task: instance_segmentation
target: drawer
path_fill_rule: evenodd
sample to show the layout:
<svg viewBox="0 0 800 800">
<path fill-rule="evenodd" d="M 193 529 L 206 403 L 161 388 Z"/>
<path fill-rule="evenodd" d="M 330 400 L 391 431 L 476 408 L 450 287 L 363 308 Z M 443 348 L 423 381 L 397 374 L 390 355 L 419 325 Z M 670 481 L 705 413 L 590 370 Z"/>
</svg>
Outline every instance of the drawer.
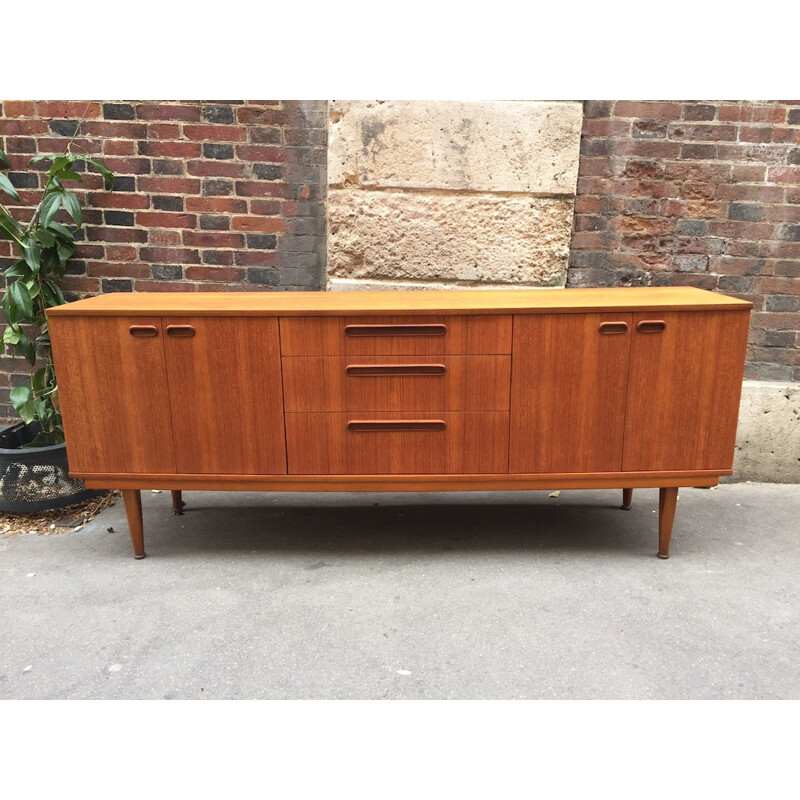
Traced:
<svg viewBox="0 0 800 800">
<path fill-rule="evenodd" d="M 289 412 L 339 411 L 481 411 L 508 410 L 510 405 L 510 375 L 511 357 L 507 355 L 477 355 L 473 356 L 396 356 L 386 357 L 364 356 L 302 356 L 282 358 L 285 409 Z"/>
<path fill-rule="evenodd" d="M 398 316 L 307 317 L 284 317 L 280 319 L 281 351 L 285 356 L 376 355 L 427 355 L 510 354 L 512 324 L 510 315 L 406 315 Z"/>
<path fill-rule="evenodd" d="M 509 412 L 449 412 L 408 414 L 374 412 L 370 413 L 286 413 L 286 430 L 289 473 L 318 475 L 327 474 L 492 474 L 507 473 Z"/>
</svg>

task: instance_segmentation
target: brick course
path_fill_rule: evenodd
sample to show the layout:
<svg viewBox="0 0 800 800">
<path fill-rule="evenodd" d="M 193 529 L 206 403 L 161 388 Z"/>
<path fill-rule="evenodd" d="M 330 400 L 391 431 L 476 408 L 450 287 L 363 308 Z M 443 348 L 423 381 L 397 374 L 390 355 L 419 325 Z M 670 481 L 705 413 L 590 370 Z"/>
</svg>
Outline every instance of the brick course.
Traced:
<svg viewBox="0 0 800 800">
<path fill-rule="evenodd" d="M 68 300 L 109 291 L 235 291 L 321 289 L 325 283 L 326 101 L 183 101 L 171 102 L 111 101 L 91 104 L 76 145 L 103 158 L 116 176 L 114 193 L 103 193 L 100 175 L 86 173 L 86 185 L 78 189 L 87 228 L 62 286 Z M 61 152 L 88 105 L 84 102 L 10 101 L 0 104 L 0 143 L 12 162 L 11 182 L 19 189 L 23 208 L 3 200 L 19 219 L 28 220 L 40 196 L 41 179 L 28 164 L 33 154 Z M 24 360 L 5 355 L 0 361 L 0 418 L 13 419 L 16 414 L 7 402 L 8 387 L 28 382 L 28 369 Z M 12 263 L 10 242 L 0 240 L 0 264 L 4 269 Z"/>
<path fill-rule="evenodd" d="M 589 101 L 585 103 L 581 155 L 568 286 L 693 285 L 746 298 L 754 304 L 746 377 L 773 380 L 800 380 L 800 165 L 800 101 L 635 101 Z"/>
</svg>

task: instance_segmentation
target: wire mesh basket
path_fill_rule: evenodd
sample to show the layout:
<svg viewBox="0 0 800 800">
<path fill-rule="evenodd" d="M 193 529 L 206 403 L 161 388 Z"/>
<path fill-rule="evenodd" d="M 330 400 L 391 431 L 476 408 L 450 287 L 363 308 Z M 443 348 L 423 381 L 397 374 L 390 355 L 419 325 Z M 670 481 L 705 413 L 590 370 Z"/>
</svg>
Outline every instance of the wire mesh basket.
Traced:
<svg viewBox="0 0 800 800">
<path fill-rule="evenodd" d="M 26 449 L 21 446 L 33 440 L 39 429 L 36 423 L 26 424 L 22 422 L 0 431 L 0 511 L 18 513 L 35 512 L 68 506 L 102 494 L 102 490 L 88 490 L 83 480 L 69 477 L 69 469 L 65 444 Z"/>
</svg>

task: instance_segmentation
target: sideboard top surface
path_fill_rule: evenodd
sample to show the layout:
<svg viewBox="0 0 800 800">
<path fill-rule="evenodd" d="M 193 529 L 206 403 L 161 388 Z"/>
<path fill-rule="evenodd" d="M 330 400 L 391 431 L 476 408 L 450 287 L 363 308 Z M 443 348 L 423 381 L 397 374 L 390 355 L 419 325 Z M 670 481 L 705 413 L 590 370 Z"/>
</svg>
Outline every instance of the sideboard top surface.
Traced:
<svg viewBox="0 0 800 800">
<path fill-rule="evenodd" d="M 617 287 L 619 288 L 462 290 L 305 292 L 235 292 L 169 293 L 153 292 L 104 294 L 48 309 L 47 316 L 139 316 L 184 315 L 237 316 L 243 315 L 272 316 L 314 315 L 321 316 L 388 314 L 445 314 L 576 313 L 592 311 L 627 311 L 637 309 L 650 311 L 687 310 L 749 309 L 753 305 L 747 301 L 692 287 Z"/>
</svg>

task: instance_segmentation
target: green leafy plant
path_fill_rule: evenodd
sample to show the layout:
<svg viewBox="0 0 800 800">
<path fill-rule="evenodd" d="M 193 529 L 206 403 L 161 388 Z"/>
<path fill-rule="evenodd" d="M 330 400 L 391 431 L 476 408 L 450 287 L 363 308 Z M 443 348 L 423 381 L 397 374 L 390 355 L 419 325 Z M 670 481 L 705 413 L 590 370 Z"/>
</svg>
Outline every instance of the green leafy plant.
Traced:
<svg viewBox="0 0 800 800">
<path fill-rule="evenodd" d="M 82 225 L 82 211 L 77 196 L 64 185 L 70 181 L 83 182 L 80 163 L 93 165 L 103 176 L 105 189 L 112 190 L 114 176 L 102 161 L 72 151 L 74 134 L 62 154 L 40 155 L 31 160 L 31 165 L 46 161 L 53 162 L 47 171 L 44 192 L 29 222 L 24 224 L 16 220 L 4 205 L 0 202 L 0 237 L 11 241 L 20 259 L 4 272 L 8 285 L 2 301 L 3 316 L 7 324 L 2 337 L 3 345 L 24 357 L 32 367 L 42 363 L 32 374 L 30 387 L 16 387 L 11 390 L 11 402 L 25 423 L 38 422 L 40 429 L 30 446 L 43 446 L 62 443 L 64 439 L 62 420 L 58 400 L 58 387 L 51 351 L 46 309 L 66 302 L 58 282 L 64 277 L 67 260 L 76 252 L 75 233 Z M 0 191 L 19 203 L 19 195 L 3 170 L 11 169 L 6 153 L 0 148 Z M 55 220 L 56 215 L 62 207 L 74 223 L 74 229 Z"/>
</svg>

